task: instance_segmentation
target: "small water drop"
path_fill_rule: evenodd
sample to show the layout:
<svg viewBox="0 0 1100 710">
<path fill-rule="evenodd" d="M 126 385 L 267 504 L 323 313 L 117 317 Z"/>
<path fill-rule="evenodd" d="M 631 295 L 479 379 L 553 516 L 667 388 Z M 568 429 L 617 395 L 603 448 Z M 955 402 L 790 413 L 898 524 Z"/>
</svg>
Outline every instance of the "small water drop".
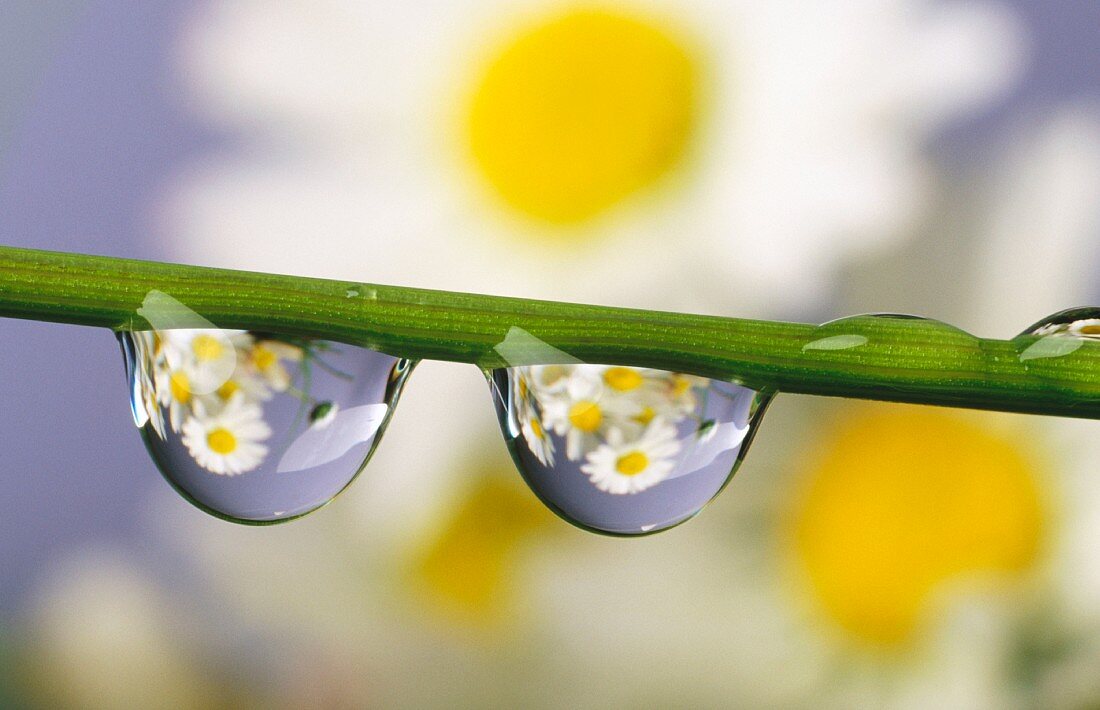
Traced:
<svg viewBox="0 0 1100 710">
<path fill-rule="evenodd" d="M 586 529 L 614 535 L 641 535 L 667 529 L 695 516 L 725 486 L 743 458 L 770 397 L 734 383 L 651 369 L 587 364 L 555 364 L 499 368 L 489 374 L 502 429 L 521 474 L 538 497 L 565 520 Z"/>
<path fill-rule="evenodd" d="M 347 288 L 344 295 L 348 298 L 355 298 L 360 296 L 361 294 L 360 288 L 357 286 Z"/>
<path fill-rule="evenodd" d="M 269 523 L 295 518 L 326 504 L 355 478 L 375 449 L 412 365 L 409 361 L 351 345 L 216 328 L 120 332 L 130 386 L 131 408 L 151 456 L 167 480 L 193 504 L 219 517 L 241 523 Z"/>
<path fill-rule="evenodd" d="M 1088 389 L 1100 391 L 1100 307 L 1081 307 L 1061 311 L 1039 321 L 1026 329 L 1012 341 L 1020 361 L 1031 375 L 1054 386 L 1072 382 L 1075 389 L 1081 391 Z"/>
<path fill-rule="evenodd" d="M 1100 340 L 1100 308 L 1094 307 L 1079 307 L 1061 311 L 1044 318 L 1023 331 L 1019 337 L 1032 336 L 1052 336 L 1071 337 L 1086 340 Z"/>
<path fill-rule="evenodd" d="M 932 319 L 896 313 L 873 313 L 842 318 L 827 322 L 815 328 L 808 339 L 801 347 L 801 351 L 821 362 L 856 360 L 870 366 L 888 366 L 895 361 L 898 336 L 903 335 L 907 338 L 918 338 L 925 342 L 949 347 L 960 353 L 980 349 L 980 339 L 954 326 Z"/>
</svg>

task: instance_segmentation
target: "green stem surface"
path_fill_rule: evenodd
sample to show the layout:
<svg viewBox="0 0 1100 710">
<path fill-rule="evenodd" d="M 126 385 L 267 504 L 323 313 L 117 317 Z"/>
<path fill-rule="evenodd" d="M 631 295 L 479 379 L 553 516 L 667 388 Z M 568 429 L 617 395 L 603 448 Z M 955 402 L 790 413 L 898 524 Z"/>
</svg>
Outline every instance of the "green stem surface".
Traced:
<svg viewBox="0 0 1100 710">
<path fill-rule="evenodd" d="M 859 317 L 820 326 L 539 301 L 0 247 L 0 316 L 104 327 L 117 330 L 150 328 L 137 312 L 150 291 L 162 291 L 218 326 L 337 341 L 377 349 L 400 357 L 468 362 L 483 368 L 539 363 L 555 359 L 555 349 L 584 362 L 651 367 L 731 380 L 762 390 L 1093 418 L 1100 418 L 1100 346 L 1092 343 L 1056 360 L 1020 358 L 1034 336 L 1009 341 L 980 339 L 941 323 L 917 319 Z M 505 361 L 497 347 L 518 328 L 525 332 Z"/>
</svg>

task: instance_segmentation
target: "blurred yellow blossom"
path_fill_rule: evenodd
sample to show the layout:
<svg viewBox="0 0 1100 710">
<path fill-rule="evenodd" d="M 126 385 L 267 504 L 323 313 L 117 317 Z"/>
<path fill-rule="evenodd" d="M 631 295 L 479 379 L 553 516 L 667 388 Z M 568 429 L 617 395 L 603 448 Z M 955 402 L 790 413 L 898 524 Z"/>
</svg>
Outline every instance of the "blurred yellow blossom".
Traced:
<svg viewBox="0 0 1100 710">
<path fill-rule="evenodd" d="M 991 431 L 974 418 L 927 408 L 867 404 L 842 408 L 800 459 L 803 479 L 790 513 L 790 551 L 820 610 L 858 641 L 887 645 L 911 643 L 935 610 L 936 595 L 960 579 L 988 576 L 1002 584 L 1024 579 L 1032 572 L 1046 533 L 1046 516 L 1037 464 L 1027 442 Z"/>
</svg>

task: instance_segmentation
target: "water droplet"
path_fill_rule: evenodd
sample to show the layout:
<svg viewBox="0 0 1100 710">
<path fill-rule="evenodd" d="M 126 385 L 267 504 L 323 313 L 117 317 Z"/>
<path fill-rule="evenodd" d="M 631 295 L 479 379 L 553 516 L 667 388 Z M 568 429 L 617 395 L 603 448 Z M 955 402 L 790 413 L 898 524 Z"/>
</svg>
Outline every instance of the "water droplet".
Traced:
<svg viewBox="0 0 1100 710">
<path fill-rule="evenodd" d="M 120 333 L 130 387 L 132 413 L 151 455 L 168 482 L 195 505 L 219 517 L 242 523 L 269 523 L 296 518 L 327 503 L 355 478 L 377 445 L 412 363 L 371 350 L 338 343 L 282 337 L 271 334 L 211 328 L 185 328 Z"/>
<path fill-rule="evenodd" d="M 1077 392 L 1088 390 L 1100 393 L 1100 377 L 1096 373 L 1100 372 L 1100 307 L 1082 307 L 1065 310 L 1047 317 L 1029 327 L 1013 340 L 1017 356 L 1029 374 L 1045 382 L 1047 386 L 1057 387 L 1060 383 L 1071 383 Z"/>
<path fill-rule="evenodd" d="M 1100 308 L 1094 307 L 1079 307 L 1061 311 L 1044 318 L 1023 331 L 1019 337 L 1056 335 L 1074 337 L 1084 340 L 1100 340 Z"/>
<path fill-rule="evenodd" d="M 640 535 L 670 528 L 694 516 L 725 486 L 742 460 L 770 397 L 733 383 L 651 369 L 584 364 L 552 364 L 499 368 L 489 374 L 501 425 L 518 468 L 533 491 L 556 513 L 582 528 L 615 535 Z"/>
<path fill-rule="evenodd" d="M 1057 362 L 1040 362 L 1061 359 L 1076 353 L 1088 344 L 1088 354 L 1095 355 L 1100 343 L 1100 308 L 1084 307 L 1065 310 L 1047 317 L 1032 325 L 1014 339 L 1020 359 L 1032 373 L 1040 376 L 1056 374 L 1058 366 Z"/>
<path fill-rule="evenodd" d="M 953 348 L 980 349 L 980 342 L 978 338 L 954 326 L 935 320 L 916 316 L 893 313 L 875 313 L 846 317 L 827 322 L 814 329 L 810 338 L 801 348 L 803 353 L 809 353 L 822 362 L 830 360 L 839 361 L 855 358 L 869 365 L 890 365 L 896 356 L 889 331 L 903 327 L 907 338 L 918 337 L 925 342 L 945 345 Z M 892 325 L 888 321 L 899 321 Z"/>
</svg>

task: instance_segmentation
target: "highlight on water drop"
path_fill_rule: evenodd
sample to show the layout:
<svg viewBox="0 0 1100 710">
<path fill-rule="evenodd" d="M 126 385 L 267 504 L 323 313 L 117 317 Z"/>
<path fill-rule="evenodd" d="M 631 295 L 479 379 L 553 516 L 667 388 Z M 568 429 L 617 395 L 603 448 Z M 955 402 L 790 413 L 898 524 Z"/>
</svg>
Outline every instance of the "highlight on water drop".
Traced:
<svg viewBox="0 0 1100 710">
<path fill-rule="evenodd" d="M 494 370 L 490 376 L 501 425 L 518 468 L 536 495 L 563 518 L 584 529 L 615 535 L 641 535 L 670 528 L 694 516 L 726 485 L 745 453 L 770 397 L 733 383 L 647 368 L 569 363 L 507 367 Z"/>
<path fill-rule="evenodd" d="M 217 516 L 241 523 L 271 523 L 298 517 L 327 503 L 355 478 L 377 445 L 412 363 L 375 351 L 337 343 L 246 331 L 204 327 L 120 332 L 130 383 L 132 413 L 151 455 L 167 480 L 192 503 Z"/>
</svg>

